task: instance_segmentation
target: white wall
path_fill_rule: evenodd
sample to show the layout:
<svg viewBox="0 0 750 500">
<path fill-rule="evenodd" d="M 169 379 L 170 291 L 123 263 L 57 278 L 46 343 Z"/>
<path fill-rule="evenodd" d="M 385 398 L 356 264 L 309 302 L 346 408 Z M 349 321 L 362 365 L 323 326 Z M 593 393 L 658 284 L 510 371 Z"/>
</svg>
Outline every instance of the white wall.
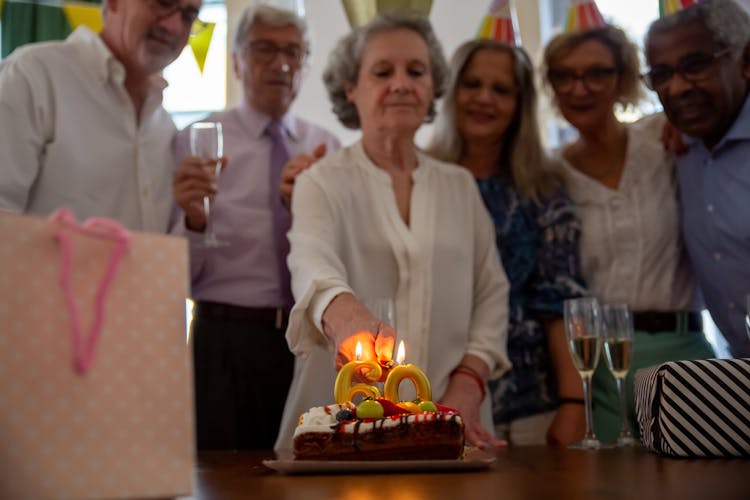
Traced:
<svg viewBox="0 0 750 500">
<path fill-rule="evenodd" d="M 305 5 L 307 19 L 311 30 L 312 54 L 309 70 L 293 109 L 296 113 L 321 125 L 336 133 L 345 145 L 354 141 L 359 137 L 359 132 L 346 129 L 341 126 L 331 111 L 321 77 L 329 53 L 337 41 L 350 30 L 342 4 L 340 0 L 306 0 Z M 434 0 L 430 18 L 437 35 L 441 41 L 447 58 L 464 41 L 473 37 L 492 0 Z M 515 0 L 524 45 L 531 54 L 537 54 L 540 43 L 539 16 L 539 2 L 535 0 Z M 229 40 L 233 38 L 234 26 L 241 10 L 247 5 L 247 0 L 227 0 L 227 17 L 230 25 Z M 228 80 L 227 105 L 231 106 L 237 103 L 241 96 L 241 89 L 231 74 Z M 418 137 L 419 143 L 424 143 L 430 132 L 429 127 L 423 127 Z"/>
</svg>

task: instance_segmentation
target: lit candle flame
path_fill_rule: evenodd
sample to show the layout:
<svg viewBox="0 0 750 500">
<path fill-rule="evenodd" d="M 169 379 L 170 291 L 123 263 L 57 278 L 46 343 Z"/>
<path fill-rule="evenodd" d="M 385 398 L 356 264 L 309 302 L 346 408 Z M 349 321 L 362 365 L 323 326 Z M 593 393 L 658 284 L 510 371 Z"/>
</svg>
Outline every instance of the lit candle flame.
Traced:
<svg viewBox="0 0 750 500">
<path fill-rule="evenodd" d="M 355 352 L 355 357 L 356 361 L 361 361 L 362 355 L 362 346 L 360 341 L 358 341 L 356 345 Z"/>
<path fill-rule="evenodd" d="M 398 347 L 396 360 L 399 365 L 403 363 L 405 358 L 405 351 L 404 342 L 405 341 L 401 340 Z"/>
</svg>

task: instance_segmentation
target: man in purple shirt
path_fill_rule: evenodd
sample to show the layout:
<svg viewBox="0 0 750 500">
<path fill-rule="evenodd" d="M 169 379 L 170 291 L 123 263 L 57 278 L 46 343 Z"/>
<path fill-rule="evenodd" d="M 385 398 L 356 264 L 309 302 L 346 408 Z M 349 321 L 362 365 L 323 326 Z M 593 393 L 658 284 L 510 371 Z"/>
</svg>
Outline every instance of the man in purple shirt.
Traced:
<svg viewBox="0 0 750 500">
<path fill-rule="evenodd" d="M 188 237 L 191 251 L 192 294 L 196 305 L 192 329 L 195 370 L 197 449 L 269 449 L 273 447 L 295 362 L 286 344 L 284 334 L 291 301 L 285 255 L 285 231 L 290 215 L 280 201 L 280 166 L 290 157 L 339 148 L 339 142 L 332 134 L 288 112 L 298 92 L 309 45 L 305 21 L 292 12 L 264 5 L 246 10 L 239 23 L 232 53 L 235 72 L 243 84 L 244 98 L 238 107 L 214 114 L 202 121 L 222 122 L 226 168 L 216 180 L 204 171 L 202 159 L 190 155 L 189 129 L 182 130 L 175 139 L 176 158 L 181 164 L 174 183 L 175 199 L 181 210 L 172 232 Z M 210 220 L 218 239 L 228 244 L 217 248 L 200 248 L 207 220 L 201 202 L 205 194 L 215 195 Z"/>
</svg>

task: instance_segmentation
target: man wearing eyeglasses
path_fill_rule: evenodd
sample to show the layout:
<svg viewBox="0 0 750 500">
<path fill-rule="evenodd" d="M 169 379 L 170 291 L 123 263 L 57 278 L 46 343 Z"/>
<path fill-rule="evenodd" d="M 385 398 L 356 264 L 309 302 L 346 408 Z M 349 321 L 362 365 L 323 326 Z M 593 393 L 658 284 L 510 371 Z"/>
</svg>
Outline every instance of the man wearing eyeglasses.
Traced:
<svg viewBox="0 0 750 500">
<path fill-rule="evenodd" d="M 199 449 L 270 449 L 275 441 L 295 362 L 284 336 L 292 300 L 286 257 L 288 242 L 286 235 L 291 216 L 280 195 L 282 167 L 286 166 L 284 193 L 288 196 L 296 174 L 316 157 L 340 147 L 334 135 L 288 112 L 299 90 L 309 46 L 305 21 L 292 12 L 263 5 L 245 11 L 239 22 L 232 52 L 235 73 L 243 87 L 243 100 L 238 106 L 210 116 L 203 121 L 221 121 L 227 167 L 216 180 L 202 169 L 202 159 L 190 155 L 189 128 L 179 132 L 174 145 L 180 166 L 174 182 L 175 199 L 181 210 L 173 232 L 187 236 L 191 243 L 192 293 L 195 304 L 192 332 L 195 372 L 197 443 Z M 218 238 L 228 244 L 220 248 L 199 249 L 207 223 L 201 198 L 212 195 L 211 225 Z"/>
<path fill-rule="evenodd" d="M 681 201 L 683 235 L 693 269 L 711 315 L 728 342 L 733 357 L 750 357 L 750 341 L 744 327 L 745 297 L 750 291 L 750 101 L 748 97 L 750 70 L 750 16 L 734 0 L 705 0 L 693 6 L 652 23 L 646 39 L 646 57 L 651 70 L 643 76 L 646 84 L 657 93 L 670 122 L 686 136 L 687 153 L 677 158 Z"/>
<path fill-rule="evenodd" d="M 174 166 L 171 145 L 176 129 L 161 104 L 162 92 L 167 83 L 160 76 L 161 71 L 178 56 L 187 41 L 201 5 L 201 0 L 106 0 L 103 9 L 103 29 L 98 35 L 85 27 L 79 27 L 65 41 L 33 44 L 18 49 L 0 65 L 0 209 L 44 215 L 64 206 L 72 209 L 79 218 L 95 216 L 114 218 L 130 229 L 167 232 L 172 204 L 171 181 Z"/>
</svg>

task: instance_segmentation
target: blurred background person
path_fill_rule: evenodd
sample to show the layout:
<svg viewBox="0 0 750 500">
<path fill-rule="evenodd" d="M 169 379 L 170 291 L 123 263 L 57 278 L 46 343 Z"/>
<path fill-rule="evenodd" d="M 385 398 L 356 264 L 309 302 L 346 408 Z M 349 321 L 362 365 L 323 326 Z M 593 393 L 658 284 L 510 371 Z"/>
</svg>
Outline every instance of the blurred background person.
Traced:
<svg viewBox="0 0 750 500">
<path fill-rule="evenodd" d="M 579 133 L 578 138 L 560 149 L 566 186 L 582 220 L 581 257 L 584 277 L 588 286 L 601 303 L 626 303 L 633 310 L 635 333 L 630 370 L 626 379 L 628 410 L 632 434 L 638 435 L 634 410 L 632 379 L 636 369 L 671 360 L 713 358 L 713 350 L 704 337 L 700 313 L 692 308 L 695 289 L 680 233 L 679 211 L 673 162 L 659 140 L 665 121 L 662 115 L 650 116 L 631 124 L 620 122 L 615 113 L 615 105 L 635 105 L 642 96 L 638 50 L 621 29 L 603 24 L 590 30 L 565 32 L 550 40 L 544 51 L 545 77 L 554 94 L 554 101 L 561 114 Z M 619 404 L 615 382 L 602 359 L 593 379 L 594 421 L 597 437 L 603 441 L 615 441 L 620 427 Z"/>
<path fill-rule="evenodd" d="M 31 44 L 17 49 L 0 64 L 0 201 L 0 209 L 46 216 L 61 207 L 70 208 L 78 218 L 105 217 L 114 219 L 130 229 L 157 232 L 167 232 L 173 199 L 171 188 L 174 166 L 171 145 L 176 129 L 161 100 L 167 83 L 160 74 L 182 52 L 202 4 L 201 0 L 104 0 L 103 5 L 103 27 L 98 35 L 85 26 L 78 27 L 66 40 Z"/>
<path fill-rule="evenodd" d="M 562 319 L 562 301 L 585 294 L 578 257 L 580 224 L 569 199 L 562 189 L 562 181 L 542 148 L 536 116 L 536 96 L 532 64 L 524 49 L 493 40 L 483 39 L 466 42 L 457 49 L 450 63 L 451 72 L 430 152 L 439 159 L 460 164 L 473 174 L 495 227 L 495 241 L 510 283 L 507 351 L 513 368 L 501 377 L 490 380 L 494 424 L 498 437 L 507 439 L 511 445 L 550 444 L 568 444 L 583 437 L 585 422 L 581 380 L 569 354 Z"/>
<path fill-rule="evenodd" d="M 413 141 L 417 129 L 434 115 L 434 100 L 442 94 L 447 70 L 440 46 L 426 18 L 386 15 L 344 37 L 330 56 L 324 79 L 336 114 L 345 126 L 362 129 L 361 140 L 312 166 L 297 178 L 292 202 L 293 222 L 289 260 L 296 300 L 286 337 L 296 357 L 295 372 L 276 448 L 289 450 L 299 415 L 312 407 L 331 403 L 335 378 L 335 357 L 341 363 L 354 358 L 354 340 L 362 340 L 366 359 L 390 360 L 396 332 L 366 309 L 363 303 L 377 297 L 395 297 L 397 336 L 405 341 L 407 361 L 423 368 L 432 383 L 433 399 L 462 411 L 468 442 L 502 445 L 492 434 L 490 400 L 485 397 L 487 379 L 509 369 L 505 346 L 508 284 L 496 251 L 491 223 L 472 177 L 465 169 L 434 160 L 418 150 Z"/>
<path fill-rule="evenodd" d="M 709 311 L 728 343 L 733 357 L 750 357 L 750 338 L 745 326 L 746 297 L 750 292 L 750 203 L 750 105 L 748 101 L 750 66 L 750 18 L 744 8 L 732 0 L 707 0 L 654 22 L 647 33 L 646 58 L 651 68 L 644 79 L 657 94 L 671 123 L 686 136 L 687 153 L 676 158 L 681 201 L 682 231 L 692 267 Z"/>
<path fill-rule="evenodd" d="M 191 335 L 195 369 L 197 449 L 270 449 L 276 436 L 293 371 L 293 357 L 284 339 L 289 311 L 293 303 L 287 266 L 289 211 L 282 203 L 280 188 L 282 168 L 292 154 L 303 154 L 317 147 L 336 149 L 340 143 L 331 133 L 289 112 L 298 93 L 310 47 L 306 22 L 295 13 L 266 5 L 245 9 L 237 27 L 232 54 L 235 75 L 243 84 L 243 101 L 236 107 L 210 115 L 202 121 L 221 122 L 228 168 L 216 179 L 204 169 L 205 159 L 190 155 L 190 127 L 181 131 L 175 139 L 175 154 L 180 164 L 174 183 L 175 199 L 180 208 L 172 232 L 189 238 L 192 294 L 195 304 Z M 227 245 L 214 248 L 201 248 L 206 226 L 203 197 L 215 195 L 211 215 L 216 234 Z"/>
</svg>

